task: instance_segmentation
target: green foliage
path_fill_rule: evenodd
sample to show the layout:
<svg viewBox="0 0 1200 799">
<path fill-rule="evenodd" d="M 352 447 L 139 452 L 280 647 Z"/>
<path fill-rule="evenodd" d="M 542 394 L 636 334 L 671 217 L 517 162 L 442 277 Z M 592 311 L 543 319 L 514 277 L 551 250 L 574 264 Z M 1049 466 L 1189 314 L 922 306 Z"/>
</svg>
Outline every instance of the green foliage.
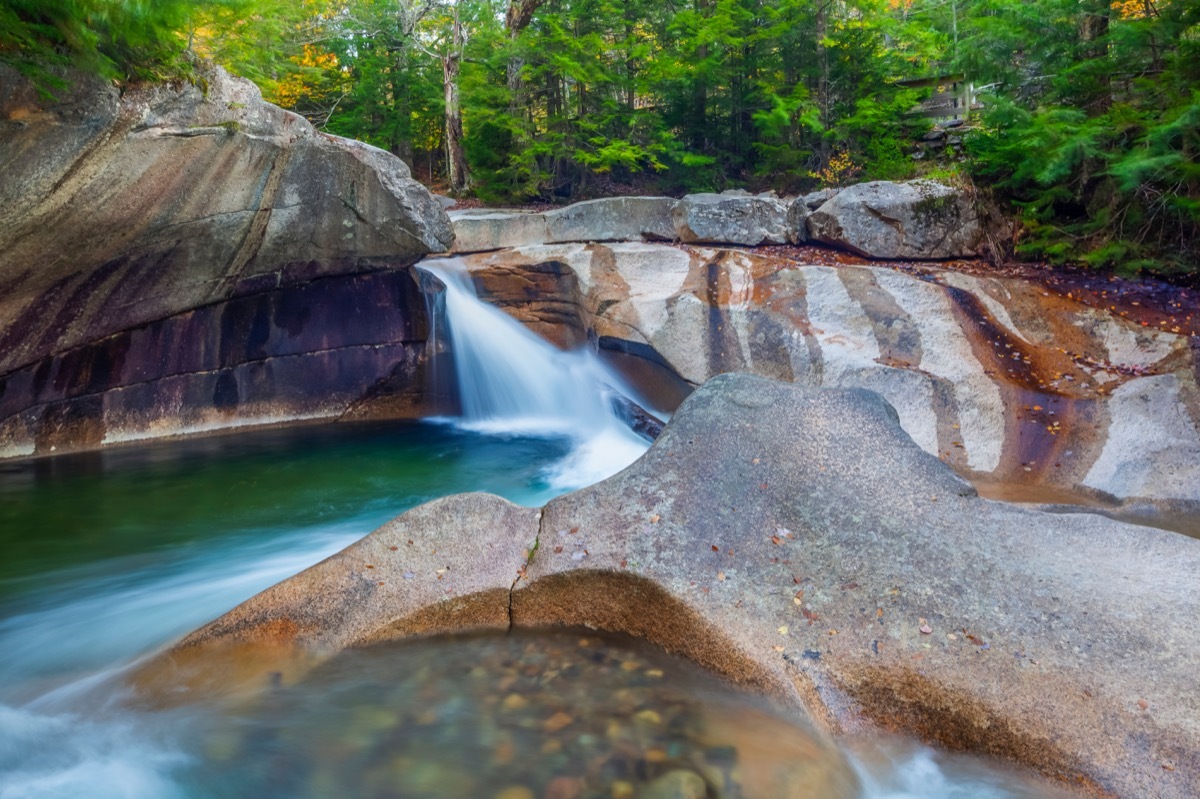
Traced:
<svg viewBox="0 0 1200 799">
<path fill-rule="evenodd" d="M 1168 272 L 1196 269 L 1200 256 L 1200 78 L 1196 58 L 1200 53 L 1200 5 L 1191 0 L 1107 4 L 1092 0 L 1081 3 L 1054 0 L 1046 8 L 1004 0 L 990 0 L 971 7 L 988 13 L 969 16 L 963 64 L 996 83 L 998 96 L 990 98 L 984 126 L 967 140 L 971 171 L 1021 211 L 1026 230 L 1017 253 L 1058 262 L 1078 262 L 1116 270 Z"/>
<path fill-rule="evenodd" d="M 114 78 L 128 80 L 156 80 L 180 76 L 190 72 L 185 31 L 196 8 L 216 4 L 216 0 L 198 4 L 177 0 L 3 0 L 0 4 L 0 59 L 33 78 L 44 88 L 62 87 L 56 68 L 72 67 Z"/>
<path fill-rule="evenodd" d="M 506 0 L 0 0 L 0 58 L 51 86 L 63 67 L 76 66 L 120 80 L 186 76 L 194 55 L 215 60 L 260 85 L 268 99 L 297 110 L 325 129 L 384 147 L 409 161 L 420 176 L 436 185 L 445 170 L 447 73 L 461 99 L 464 153 L 479 197 L 496 202 L 575 198 L 617 191 L 679 192 L 745 186 L 802 192 L 823 180 L 902 179 L 923 175 L 988 187 L 1025 225 L 1016 249 L 1020 255 L 1123 269 L 1194 270 L 1200 252 L 1200 0 L 841 0 L 525 0 L 535 11 L 521 30 L 506 30 Z M 985 111 L 958 133 L 966 143 L 918 163 L 911 154 L 929 124 L 912 110 L 923 97 L 903 81 L 957 73 L 986 90 Z M 442 72 L 446 57 L 459 69 Z"/>
</svg>

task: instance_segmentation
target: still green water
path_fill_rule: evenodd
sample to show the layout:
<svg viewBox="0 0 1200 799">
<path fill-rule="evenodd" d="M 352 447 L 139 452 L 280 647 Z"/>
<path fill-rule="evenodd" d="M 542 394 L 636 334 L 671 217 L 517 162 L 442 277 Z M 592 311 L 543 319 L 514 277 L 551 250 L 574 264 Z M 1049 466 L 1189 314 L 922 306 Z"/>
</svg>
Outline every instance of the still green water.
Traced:
<svg viewBox="0 0 1200 799">
<path fill-rule="evenodd" d="M 0 462 L 0 545 L 6 556 L 0 563 L 0 589 L 10 593 L 21 578 L 109 558 L 137 555 L 288 527 L 312 527 L 356 517 L 381 521 L 423 501 L 461 491 L 486 489 L 519 503 L 538 504 L 556 492 L 539 476 L 542 469 L 569 450 L 566 440 L 486 437 L 441 424 L 380 422 L 266 430 L 136 446 L 22 462 Z"/>
<path fill-rule="evenodd" d="M 490 491 L 522 504 L 539 505 L 562 490 L 547 483 L 546 471 L 571 449 L 568 439 L 482 435 L 435 423 L 391 422 L 350 425 L 320 425 L 248 432 L 111 449 L 106 451 L 0 464 L 0 652 L 0 701 L 44 689 L 51 678 L 76 677 L 144 653 L 228 610 L 251 595 L 333 553 L 407 509 L 434 498 L 469 490 Z"/>
</svg>

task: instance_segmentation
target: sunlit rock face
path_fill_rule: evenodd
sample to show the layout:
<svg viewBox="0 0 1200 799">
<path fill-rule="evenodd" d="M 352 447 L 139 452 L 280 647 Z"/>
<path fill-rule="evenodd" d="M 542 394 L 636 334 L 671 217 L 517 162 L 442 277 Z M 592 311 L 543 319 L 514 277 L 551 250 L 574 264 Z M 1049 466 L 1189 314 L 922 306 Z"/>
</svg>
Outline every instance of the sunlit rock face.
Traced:
<svg viewBox="0 0 1200 799">
<path fill-rule="evenodd" d="M 809 385 L 865 388 L 881 393 L 896 410 L 904 430 L 924 449 L 967 476 L 1101 492 L 1120 499 L 1200 502 L 1200 404 L 1195 357 L 1186 336 L 1143 327 L 1027 281 L 935 270 L 916 275 L 876 266 L 818 266 L 752 251 L 637 243 L 603 245 L 548 245 L 467 256 L 465 260 L 485 295 L 551 340 L 570 346 L 594 338 L 602 349 L 656 371 L 660 385 L 672 378 L 692 387 L 719 373 L 738 371 Z"/>
<path fill-rule="evenodd" d="M 139 670 L 134 681 L 145 696 L 173 702 L 209 692 L 291 685 L 339 650 L 419 635 L 465 629 L 578 625 L 633 634 L 690 658 L 732 682 L 807 708 L 815 722 L 835 735 L 888 728 L 954 748 L 999 756 L 1096 795 L 1186 798 L 1200 791 L 1194 669 L 1200 646 L 1191 632 L 1200 602 L 1191 577 L 1200 569 L 1200 546 L 1190 538 L 1085 514 L 1049 514 L 982 499 L 943 463 L 917 446 L 899 425 L 894 409 L 872 391 L 811 389 L 741 374 L 716 376 L 688 398 L 646 456 L 610 479 L 528 510 L 483 493 L 449 497 L 414 509 L 329 559 L 269 589 L 199 630 Z"/>
<path fill-rule="evenodd" d="M 789 204 L 773 197 L 746 196 L 719 194 L 693 194 L 683 198 L 672 212 L 677 238 L 684 243 L 719 243 L 750 246 L 795 242 L 798 238 L 789 231 Z"/>
<path fill-rule="evenodd" d="M 277 418 L 335 415 L 420 352 L 422 315 L 406 313 L 416 292 L 404 268 L 428 252 L 446 250 L 453 237 L 445 213 L 399 159 L 367 145 L 318 133 L 304 118 L 265 103 L 254 86 L 214 68 L 189 83 L 127 89 L 123 94 L 99 80 L 80 77 L 55 100 L 45 100 L 19 75 L 0 66 L 0 201 L 4 206 L 0 227 L 0 450 L 9 455 Z M 377 312 L 378 330 L 368 331 L 361 315 Z"/>
<path fill-rule="evenodd" d="M 806 222 L 809 238 L 869 257 L 884 259 L 943 259 L 975 256 L 983 239 L 983 232 L 972 199 L 959 189 L 928 180 L 916 180 L 906 182 L 876 181 L 853 185 L 836 193 L 808 216 Z"/>
</svg>

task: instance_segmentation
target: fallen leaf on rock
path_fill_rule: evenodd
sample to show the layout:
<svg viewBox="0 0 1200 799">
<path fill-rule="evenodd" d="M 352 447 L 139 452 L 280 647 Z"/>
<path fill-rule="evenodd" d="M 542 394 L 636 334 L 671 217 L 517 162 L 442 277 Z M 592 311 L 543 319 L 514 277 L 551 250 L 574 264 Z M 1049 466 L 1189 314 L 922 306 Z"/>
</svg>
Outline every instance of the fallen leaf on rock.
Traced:
<svg viewBox="0 0 1200 799">
<path fill-rule="evenodd" d="M 650 516 L 649 521 L 652 523 L 656 523 L 661 519 L 660 515 L 656 514 Z"/>
<path fill-rule="evenodd" d="M 789 631 L 788 625 L 781 625 L 776 631 L 781 635 L 787 635 Z"/>
<path fill-rule="evenodd" d="M 724 572 L 722 571 L 718 571 L 716 576 L 718 581 L 724 581 L 726 580 L 726 576 Z"/>
</svg>

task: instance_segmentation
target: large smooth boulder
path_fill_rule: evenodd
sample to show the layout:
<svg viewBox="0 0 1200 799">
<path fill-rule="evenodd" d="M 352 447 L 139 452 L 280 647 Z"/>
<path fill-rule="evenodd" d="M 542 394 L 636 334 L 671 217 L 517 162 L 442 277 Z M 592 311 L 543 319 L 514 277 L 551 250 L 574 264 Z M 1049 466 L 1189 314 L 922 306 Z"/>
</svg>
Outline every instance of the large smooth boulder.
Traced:
<svg viewBox="0 0 1200 799">
<path fill-rule="evenodd" d="M 937 271 L 918 276 L 880 266 L 817 267 L 755 252 L 639 243 L 603 245 L 554 245 L 470 256 L 464 260 L 487 297 L 553 341 L 575 344 L 594 338 L 602 352 L 628 366 L 641 383 L 671 388 L 656 398 L 668 409 L 679 402 L 678 387 L 695 386 L 724 371 L 744 371 L 800 384 L 876 390 L 896 408 L 904 428 L 922 448 L 974 479 L 1009 484 L 1070 489 L 1111 503 L 1115 499 L 1200 508 L 1200 394 L 1197 355 L 1188 336 L 1142 326 L 1108 310 L 1090 307 L 1059 291 L 1028 280 Z"/>
<path fill-rule="evenodd" d="M 774 197 L 749 195 L 700 193 L 685 196 L 673 210 L 674 227 L 677 238 L 684 243 L 719 243 L 751 246 L 788 243 L 790 239 L 788 229 L 788 204 Z"/>
<path fill-rule="evenodd" d="M 340 415 L 380 381 L 414 373 L 424 334 L 419 297 L 407 268 L 424 254 L 449 248 L 453 233 L 438 203 L 398 158 L 368 145 L 319 133 L 302 117 L 264 102 L 254 85 L 215 68 L 200 72 L 193 83 L 129 87 L 122 93 L 99 79 L 70 75 L 71 88 L 50 101 L 10 68 L 0 66 L 0 196 L 5 209 L 0 224 L 0 448 L 7 455 L 98 445 L 107 441 L 301 417 Z M 380 309 L 373 331 L 365 323 L 364 312 Z"/>
<path fill-rule="evenodd" d="M 982 240 L 982 229 L 971 201 L 961 190 L 928 180 L 905 182 L 877 181 L 859 184 L 840 190 L 806 218 L 810 240 L 849 250 L 867 257 L 883 259 L 950 259 L 976 256 Z"/>
<path fill-rule="evenodd" d="M 985 500 L 903 432 L 892 407 L 871 391 L 807 389 L 744 375 L 725 375 L 709 381 L 682 406 L 648 454 L 619 475 L 528 512 L 479 495 L 450 498 L 412 511 L 341 553 L 274 587 L 198 631 L 138 675 L 142 687 L 186 697 L 188 689 L 209 688 L 227 656 L 244 686 L 294 679 L 313 663 L 349 646 L 462 627 L 585 625 L 641 636 L 693 659 L 735 682 L 802 705 L 833 734 L 864 733 L 882 728 L 1009 760 L 1095 794 L 1182 799 L 1200 793 L 1200 701 L 1193 686 L 1200 641 L 1191 632 L 1200 604 L 1193 576 L 1200 567 L 1200 541 L 1090 515 L 1040 513 Z M 274 657 L 245 658 L 255 646 L 268 648 Z"/>
<path fill-rule="evenodd" d="M 669 197 L 614 197 L 581 202 L 545 213 L 547 228 L 547 243 L 659 240 L 670 241 L 676 238 L 672 214 L 679 201 Z"/>
<path fill-rule="evenodd" d="M 546 243 L 548 234 L 544 214 L 530 212 L 487 209 L 465 209 L 448 213 L 454 232 L 454 241 L 451 251 L 457 253 L 486 251 Z"/>
</svg>

